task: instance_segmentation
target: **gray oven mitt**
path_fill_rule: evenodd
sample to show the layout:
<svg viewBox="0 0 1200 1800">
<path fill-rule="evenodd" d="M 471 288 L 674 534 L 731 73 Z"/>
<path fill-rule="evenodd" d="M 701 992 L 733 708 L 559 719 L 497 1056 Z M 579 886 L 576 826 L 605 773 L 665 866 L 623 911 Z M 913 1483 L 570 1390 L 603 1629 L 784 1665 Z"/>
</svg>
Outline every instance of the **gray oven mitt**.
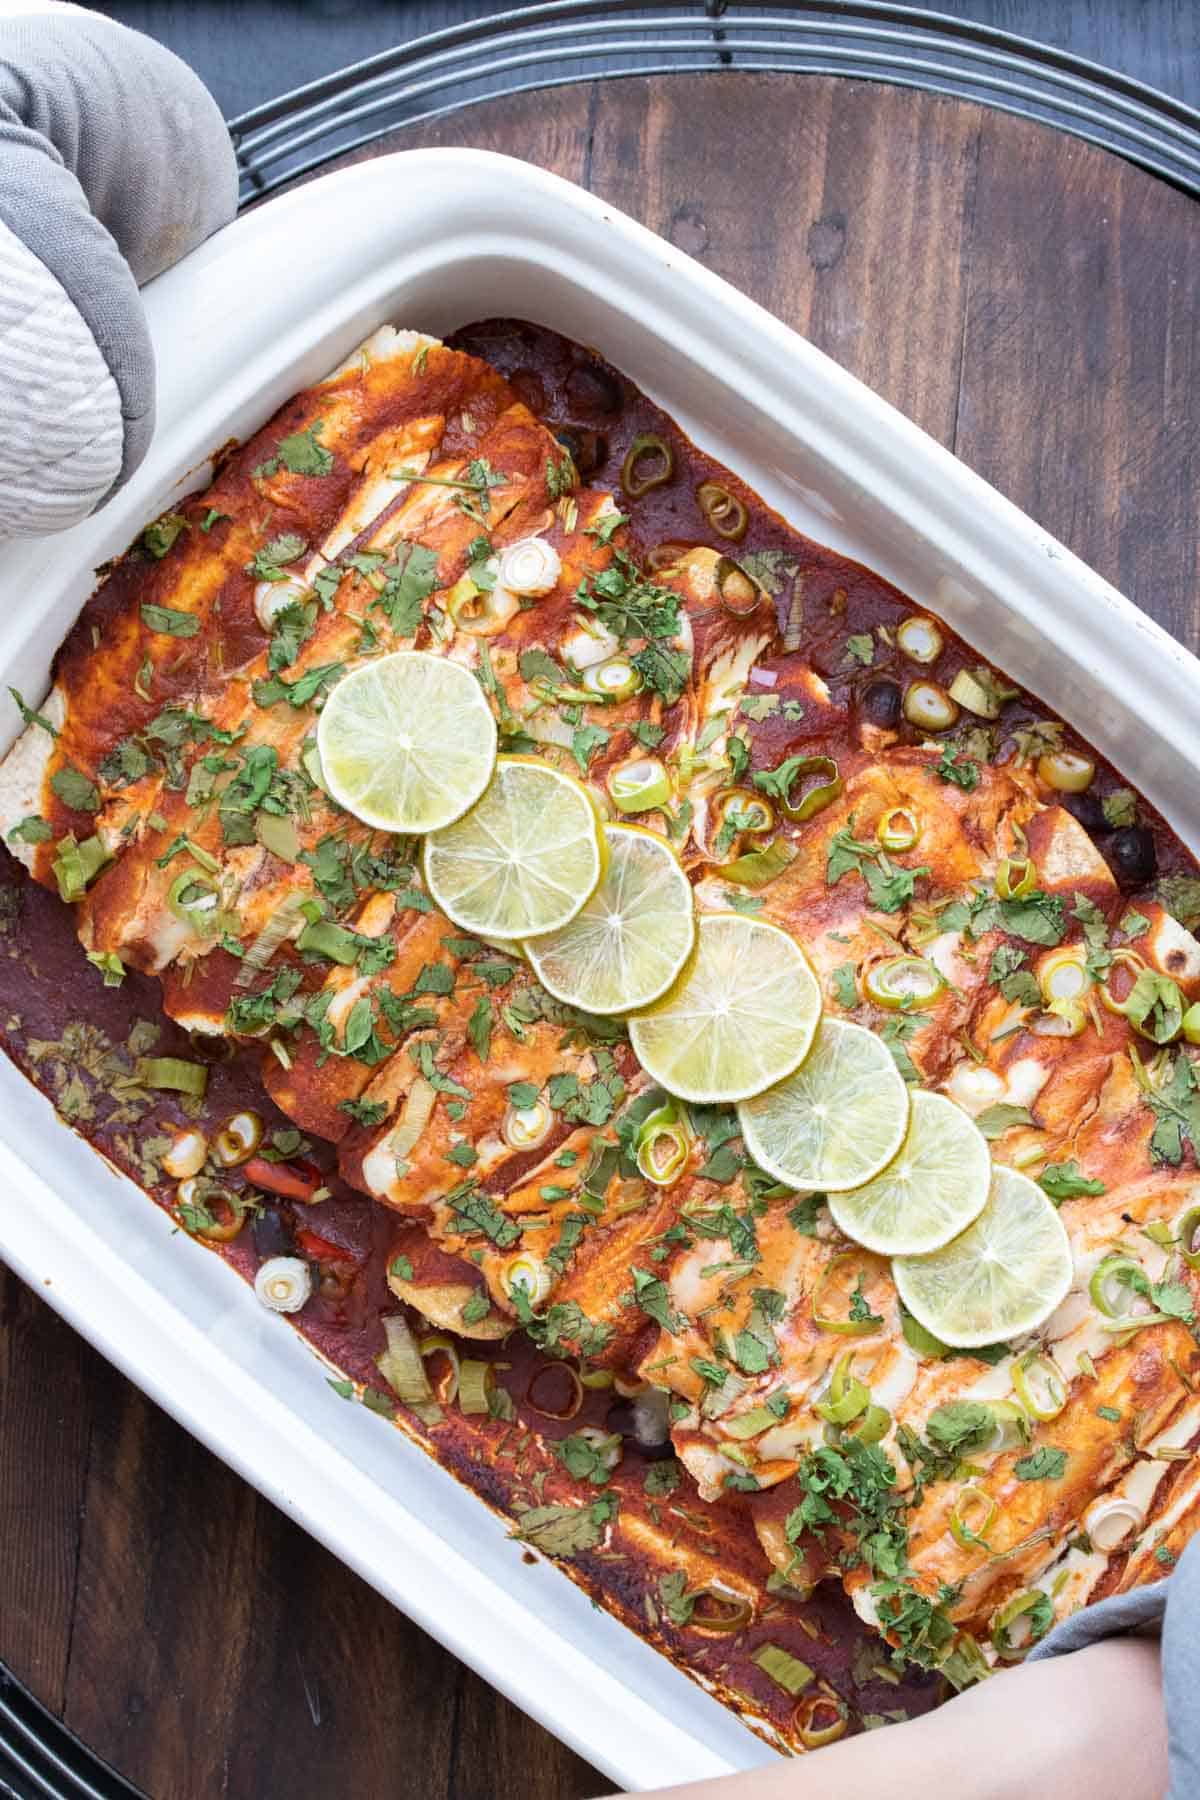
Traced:
<svg viewBox="0 0 1200 1800">
<path fill-rule="evenodd" d="M 142 461 L 154 427 L 155 379 L 153 353 L 138 289 L 235 215 L 238 177 L 231 143 L 217 106 L 197 77 L 174 54 L 137 32 L 77 7 L 36 0 L 0 0 L 0 537 L 39 534 L 73 525 L 104 503 Z"/>
<path fill-rule="evenodd" d="M 1195 1800 L 1200 1791 L 1200 1539 L 1193 1539 L 1169 1578 L 1107 1599 L 1071 1615 L 1031 1652 L 1029 1660 L 1073 1652 L 1108 1637 L 1132 1634 L 1161 1634 L 1163 1683 L 1168 1735 L 1170 1786 L 1166 1800 Z"/>
</svg>

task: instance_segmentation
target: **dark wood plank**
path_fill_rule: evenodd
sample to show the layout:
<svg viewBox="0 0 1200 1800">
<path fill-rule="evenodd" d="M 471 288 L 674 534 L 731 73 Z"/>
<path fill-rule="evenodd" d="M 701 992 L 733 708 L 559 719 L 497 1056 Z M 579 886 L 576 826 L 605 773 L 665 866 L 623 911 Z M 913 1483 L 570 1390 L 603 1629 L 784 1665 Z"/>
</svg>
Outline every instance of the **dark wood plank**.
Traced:
<svg viewBox="0 0 1200 1800">
<path fill-rule="evenodd" d="M 960 456 L 1191 647 L 1200 642 L 1200 445 L 1194 401 L 1200 378 L 1200 206 L 1114 157 L 995 112 L 986 116 L 980 150 L 975 226 L 970 248 L 970 290 L 954 448 Z"/>
<path fill-rule="evenodd" d="M 84 1342 L 66 1328 L 40 1299 L 0 1265 L 0 1655 L 45 1705 L 60 1713 L 64 1700 L 77 1575 L 80 1524 L 86 1487 L 89 1437 L 103 1365 Z"/>
<path fill-rule="evenodd" d="M 676 81 L 607 83 L 599 88 L 590 182 L 595 191 L 667 237 L 806 336 L 945 442 L 953 432 L 965 290 L 963 275 L 980 119 L 980 109 L 902 90 L 827 80 L 711 75 Z"/>
<path fill-rule="evenodd" d="M 1200 367 L 1200 212 L 1192 202 L 1106 154 L 1000 114 L 883 86 L 737 75 L 599 84 L 481 105 L 375 148 L 464 143 L 520 156 L 593 187 L 751 294 L 917 419 L 1177 633 L 1196 641 L 1200 430 L 1191 406 Z M 157 1800 L 399 1792 L 416 1800 L 579 1800 L 604 1782 L 451 1658 L 151 1407 L 10 1277 L 0 1287 L 0 1656 Z"/>
</svg>

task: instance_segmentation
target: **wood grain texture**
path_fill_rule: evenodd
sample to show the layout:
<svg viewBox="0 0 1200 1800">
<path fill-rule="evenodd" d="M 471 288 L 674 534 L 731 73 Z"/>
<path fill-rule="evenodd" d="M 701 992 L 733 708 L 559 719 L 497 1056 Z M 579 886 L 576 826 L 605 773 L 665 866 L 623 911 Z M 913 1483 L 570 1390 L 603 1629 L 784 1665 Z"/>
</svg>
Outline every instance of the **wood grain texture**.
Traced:
<svg viewBox="0 0 1200 1800">
<path fill-rule="evenodd" d="M 606 83 L 484 105 L 376 147 L 468 143 L 517 155 L 587 184 L 748 292 L 893 401 L 1193 647 L 1199 638 L 1200 434 L 1192 403 L 1200 370 L 1200 208 L 1110 155 L 997 112 L 868 84 L 738 74 Z M 8 1276 L 0 1287 L 0 1658 L 156 1800 L 313 1800 L 336 1793 L 432 1800 L 579 1800 L 603 1781 L 452 1659 L 180 1431 Z"/>
</svg>

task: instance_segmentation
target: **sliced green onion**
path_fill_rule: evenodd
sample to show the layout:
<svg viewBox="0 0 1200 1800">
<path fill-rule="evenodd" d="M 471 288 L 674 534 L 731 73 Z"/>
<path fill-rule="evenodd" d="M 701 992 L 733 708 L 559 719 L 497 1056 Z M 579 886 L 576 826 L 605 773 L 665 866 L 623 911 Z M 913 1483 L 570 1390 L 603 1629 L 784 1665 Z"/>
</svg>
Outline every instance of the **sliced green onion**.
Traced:
<svg viewBox="0 0 1200 1800">
<path fill-rule="evenodd" d="M 745 536 L 749 522 L 748 510 L 740 499 L 719 483 L 706 481 L 696 491 L 697 502 L 708 523 L 717 535 L 728 541 L 738 542 Z"/>
<path fill-rule="evenodd" d="M 828 1422 L 840 1426 L 848 1424 L 866 1411 L 871 1399 L 869 1388 L 852 1373 L 853 1352 L 848 1352 L 839 1358 L 832 1376 L 828 1399 L 814 1403 L 814 1411 Z"/>
<path fill-rule="evenodd" d="M 522 1251 L 510 1258 L 503 1266 L 500 1273 L 500 1284 L 510 1298 L 518 1291 L 523 1291 L 527 1303 L 532 1307 L 537 1307 L 549 1296 L 554 1284 L 553 1272 L 542 1259 L 531 1252 Z"/>
<path fill-rule="evenodd" d="M 751 1660 L 778 1686 L 790 1695 L 796 1697 L 815 1680 L 815 1671 L 808 1665 L 781 1647 L 771 1643 L 764 1643 L 754 1651 Z"/>
<path fill-rule="evenodd" d="M 1147 967 L 1140 972 L 1130 992 L 1119 1009 L 1141 1036 L 1154 1043 L 1165 1044 L 1173 1041 L 1181 1030 L 1186 1002 L 1176 982 Z"/>
<path fill-rule="evenodd" d="M 639 758 L 614 768 L 610 771 L 607 784 L 609 793 L 618 810 L 624 813 L 634 813 L 662 808 L 669 803 L 672 795 L 671 783 L 664 765 L 656 758 Z"/>
<path fill-rule="evenodd" d="M 460 1411 L 466 1415 L 486 1415 L 491 1411 L 490 1398 L 495 1389 L 495 1372 L 492 1363 L 474 1359 L 462 1360 L 459 1373 L 458 1402 Z"/>
<path fill-rule="evenodd" d="M 423 1365 L 432 1355 L 443 1354 L 449 1363 L 449 1374 L 439 1382 L 435 1391 L 438 1400 L 447 1405 L 453 1404 L 458 1394 L 460 1378 L 460 1356 L 457 1344 L 445 1334 L 434 1334 L 420 1339 L 418 1349 Z"/>
<path fill-rule="evenodd" d="M 801 1701 L 793 1716 L 793 1729 L 806 1750 L 818 1749 L 841 1738 L 848 1730 L 848 1715 L 843 1703 L 828 1695 L 820 1694 Z"/>
<path fill-rule="evenodd" d="M 260 1265 L 255 1277 L 255 1292 L 261 1303 L 270 1310 L 286 1314 L 299 1312 L 310 1296 L 312 1289 L 312 1276 L 308 1264 L 296 1257 L 279 1256 L 269 1259 Z"/>
<path fill-rule="evenodd" d="M 305 740 L 300 753 L 300 762 L 303 769 L 315 786 L 323 792 L 328 793 L 324 778 L 316 736 L 315 734 Z"/>
<path fill-rule="evenodd" d="M 1061 750 L 1041 755 L 1036 765 L 1039 778 L 1046 784 L 1057 791 L 1072 793 L 1084 792 L 1090 785 L 1096 773 L 1095 763 L 1089 758 L 1068 750 Z"/>
<path fill-rule="evenodd" d="M 1125 947 L 1120 947 L 1111 952 L 1111 962 L 1105 974 L 1100 993 L 1101 1000 L 1106 1010 L 1125 1017 L 1136 981 L 1148 966 L 1144 958 L 1137 952 Z M 1113 986 L 1114 978 L 1119 971 L 1132 976 L 1132 983 L 1124 998 L 1118 998 Z"/>
<path fill-rule="evenodd" d="M 915 1319 L 903 1306 L 901 1312 L 901 1330 L 905 1341 L 919 1356 L 927 1356 L 939 1359 L 949 1354 L 949 1346 L 937 1338 Z"/>
<path fill-rule="evenodd" d="M 729 863 L 716 866 L 714 872 L 726 882 L 754 889 L 766 886 L 788 868 L 798 854 L 796 847 L 786 839 L 778 838 L 765 848 L 746 852 Z"/>
<path fill-rule="evenodd" d="M 390 1136 L 389 1154 L 398 1166 L 405 1161 L 427 1127 L 436 1103 L 437 1093 L 432 1084 L 422 1076 L 415 1076 L 406 1097 L 396 1125 Z"/>
<path fill-rule="evenodd" d="M 688 1159 L 690 1145 L 689 1136 L 674 1102 L 669 1102 L 646 1117 L 639 1128 L 636 1141 L 636 1162 L 639 1172 L 655 1186 L 669 1187 L 678 1176 Z"/>
<path fill-rule="evenodd" d="M 195 1098 L 202 1098 L 206 1090 L 208 1069 L 206 1065 L 172 1057 L 142 1058 L 136 1060 L 133 1077 L 135 1084 L 157 1090 L 176 1091 Z"/>
<path fill-rule="evenodd" d="M 885 851 L 892 853 L 907 851 L 917 844 L 920 834 L 920 818 L 913 809 L 905 806 L 891 808 L 882 816 L 876 830 L 877 840 Z"/>
<path fill-rule="evenodd" d="M 1008 1601 L 992 1618 L 991 1642 L 998 1653 L 1006 1661 L 1020 1660 L 1035 1643 L 1045 1636 L 1053 1621 L 1053 1603 L 1041 1589 L 1031 1589 L 1018 1594 Z"/>
<path fill-rule="evenodd" d="M 827 755 L 788 758 L 791 767 L 786 780 L 786 790 L 781 796 L 781 806 L 787 817 L 794 822 L 804 822 L 829 806 L 842 791 L 843 785 L 836 761 Z"/>
<path fill-rule="evenodd" d="M 986 685 L 978 679 L 976 675 L 965 669 L 959 669 L 949 688 L 949 697 L 974 715 L 991 720 L 999 717 L 1004 697 L 1010 697 L 1014 690 L 1007 690 L 995 680 L 990 671 L 979 671 L 990 676 L 990 684 Z"/>
<path fill-rule="evenodd" d="M 303 915 L 306 902 L 303 895 L 297 892 L 287 895 L 242 957 L 235 983 L 238 987 L 251 987 L 258 973 L 268 965 L 277 950 L 290 935 L 298 918 Z"/>
<path fill-rule="evenodd" d="M 178 1134 L 167 1152 L 162 1155 L 160 1160 L 162 1171 L 173 1179 L 180 1180 L 198 1175 L 204 1164 L 208 1151 L 208 1140 L 202 1132 L 193 1127 Z"/>
<path fill-rule="evenodd" d="M 1073 1038 L 1082 1034 L 1087 1027 L 1089 1014 L 1081 1002 L 1068 999 L 1056 999 L 1047 1006 L 1046 1010 L 1032 1021 L 1028 1028 L 1036 1035 L 1050 1037 Z"/>
<path fill-rule="evenodd" d="M 57 882 L 61 898 L 68 903 L 81 899 L 91 881 L 113 858 L 97 835 L 79 842 L 69 832 L 56 844 L 56 853 L 51 866 Z"/>
<path fill-rule="evenodd" d="M 1024 1410 L 1013 1401 L 1001 1400 L 988 1403 L 995 1429 L 992 1437 L 984 1447 L 987 1454 L 996 1454 L 1029 1442 L 1031 1435 L 1031 1428 L 1028 1417 Z"/>
<path fill-rule="evenodd" d="M 1083 1515 L 1082 1525 L 1094 1550 L 1105 1555 L 1110 1554 L 1132 1534 L 1141 1530 L 1145 1523 L 1145 1512 L 1132 1500 L 1120 1496 L 1100 1497 Z"/>
<path fill-rule="evenodd" d="M 640 498 L 651 490 L 668 482 L 674 473 L 675 463 L 674 451 L 666 439 L 656 433 L 641 433 L 634 437 L 623 461 L 620 478 L 622 488 L 630 498 Z"/>
<path fill-rule="evenodd" d="M 440 1410 L 434 1402 L 432 1389 L 416 1339 L 404 1318 L 397 1313 L 384 1316 L 383 1322 L 388 1346 L 376 1359 L 376 1367 L 401 1401 L 414 1409 L 423 1420 L 430 1423 L 434 1416 L 441 1418 Z"/>
<path fill-rule="evenodd" d="M 257 1113 L 246 1110 L 230 1117 L 213 1142 L 213 1156 L 224 1168 L 236 1167 L 247 1161 L 256 1151 L 263 1135 L 263 1121 Z"/>
<path fill-rule="evenodd" d="M 699 1591 L 696 1597 L 688 1627 L 707 1635 L 724 1636 L 738 1632 L 751 1620 L 753 1610 L 752 1602 L 746 1597 L 714 1584 Z"/>
<path fill-rule="evenodd" d="M 206 873 L 195 868 L 187 868 L 173 880 L 167 896 L 167 904 L 174 916 L 200 936 L 210 937 L 221 931 L 235 931 L 239 923 L 237 915 L 222 908 L 220 888 Z"/>
<path fill-rule="evenodd" d="M 871 1445 L 880 1442 L 891 1428 L 892 1416 L 888 1409 L 876 1403 L 871 1403 L 862 1414 L 845 1428 L 848 1432 L 862 1444 Z"/>
<path fill-rule="evenodd" d="M 714 822 L 718 836 L 727 826 L 739 833 L 762 835 L 773 829 L 775 822 L 775 812 L 767 799 L 752 790 L 744 788 L 730 788 L 717 797 L 714 807 Z"/>
<path fill-rule="evenodd" d="M 524 1152 L 537 1148 L 549 1137 L 554 1127 L 554 1113 L 545 1102 L 538 1098 L 529 1106 L 518 1108 L 511 1105 L 507 1108 L 501 1126 L 501 1135 L 508 1146 L 515 1151 Z"/>
<path fill-rule="evenodd" d="M 897 647 L 911 660 L 924 665 L 932 664 L 940 655 L 944 646 L 942 630 L 934 620 L 919 615 L 906 618 L 896 629 Z"/>
<path fill-rule="evenodd" d="M 764 1406 L 759 1406 L 742 1414 L 725 1418 L 723 1422 L 723 1430 L 729 1436 L 737 1440 L 745 1440 L 755 1437 L 777 1425 L 780 1421 Z"/>
<path fill-rule="evenodd" d="M 1066 1406 L 1068 1395 L 1067 1384 L 1060 1370 L 1048 1357 L 1035 1353 L 1020 1358 L 1012 1370 L 1013 1386 L 1027 1414 L 1042 1423 L 1058 1417 Z"/>
<path fill-rule="evenodd" d="M 641 690 L 644 678 L 627 657 L 615 655 L 584 670 L 581 679 L 583 687 L 606 701 L 622 702 L 631 698 Z"/>
<path fill-rule="evenodd" d="M 1005 858 L 1000 861 L 995 883 L 996 894 L 1003 901 L 1023 898 L 1037 888 L 1038 874 L 1033 858 Z"/>
<path fill-rule="evenodd" d="M 1194 1205 L 1186 1210 L 1177 1226 L 1175 1236 L 1179 1252 L 1187 1266 L 1193 1269 L 1200 1269 L 1200 1205 Z"/>
<path fill-rule="evenodd" d="M 120 956 L 112 952 L 91 951 L 86 953 L 88 961 L 102 973 L 104 987 L 114 988 L 122 985 L 127 971 Z"/>
<path fill-rule="evenodd" d="M 909 1011 L 933 1005 L 946 984 L 934 965 L 923 958 L 901 954 L 873 966 L 865 974 L 863 984 L 868 997 L 885 1009 Z"/>
<path fill-rule="evenodd" d="M 994 1519 L 998 1510 L 996 1501 L 982 1489 L 972 1484 L 967 1484 L 959 1491 L 950 1515 L 950 1529 L 957 1542 L 965 1547 L 975 1545 L 987 1550 L 984 1536 Z"/>
<path fill-rule="evenodd" d="M 1127 1317 L 1127 1296 L 1134 1294 L 1144 1298 L 1149 1284 L 1142 1266 L 1128 1253 L 1114 1252 L 1105 1256 L 1093 1272 L 1089 1284 L 1089 1293 L 1093 1304 L 1108 1320 Z"/>
<path fill-rule="evenodd" d="M 1085 965 L 1085 952 L 1082 946 L 1068 946 L 1044 959 L 1040 966 L 1037 977 L 1044 1003 L 1050 1008 L 1060 1002 L 1078 1003 L 1091 985 L 1091 977 Z"/>
<path fill-rule="evenodd" d="M 937 732 L 949 729 L 958 719 L 959 709 L 943 688 L 931 681 L 912 682 L 905 691 L 901 707 L 906 719 L 919 729 Z"/>
<path fill-rule="evenodd" d="M 215 1242 L 230 1242 L 238 1236 L 243 1227 L 248 1211 L 247 1203 L 242 1196 L 210 1180 L 194 1175 L 179 1181 L 176 1188 L 176 1210 L 181 1221 L 190 1234 Z"/>
</svg>

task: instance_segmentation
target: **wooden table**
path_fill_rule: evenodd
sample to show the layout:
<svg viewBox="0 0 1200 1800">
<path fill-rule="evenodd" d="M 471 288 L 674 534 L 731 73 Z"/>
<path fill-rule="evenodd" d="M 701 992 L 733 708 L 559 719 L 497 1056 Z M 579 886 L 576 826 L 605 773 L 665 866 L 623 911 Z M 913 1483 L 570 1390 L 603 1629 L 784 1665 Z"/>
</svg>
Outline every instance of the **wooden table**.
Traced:
<svg viewBox="0 0 1200 1800">
<path fill-rule="evenodd" d="M 530 159 L 593 189 L 748 292 L 904 410 L 1192 647 L 1198 642 L 1200 518 L 1200 212 L 1193 201 L 1107 154 L 998 112 L 887 87 L 739 73 L 588 84 L 485 105 L 381 143 L 376 150 L 466 143 Z M 602 1779 L 474 1677 L 144 1400 L 14 1278 L 0 1273 L 0 1657 L 69 1725 L 155 1800 L 322 1800 L 335 1795 L 436 1800 L 565 1800 L 601 1790 Z"/>
</svg>

